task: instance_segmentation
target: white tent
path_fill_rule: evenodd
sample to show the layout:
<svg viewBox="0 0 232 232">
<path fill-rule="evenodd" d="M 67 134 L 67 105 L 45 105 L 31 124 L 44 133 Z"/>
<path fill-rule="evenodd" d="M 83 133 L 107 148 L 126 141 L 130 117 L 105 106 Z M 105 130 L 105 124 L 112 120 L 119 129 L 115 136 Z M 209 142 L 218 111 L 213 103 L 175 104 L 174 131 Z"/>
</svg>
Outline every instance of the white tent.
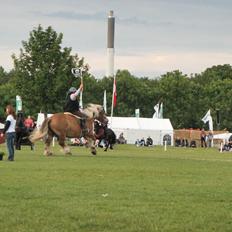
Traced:
<svg viewBox="0 0 232 232">
<path fill-rule="evenodd" d="M 45 117 L 44 113 L 38 113 L 36 126 L 38 127 L 36 128 L 40 128 L 42 124 L 45 119 Z M 47 114 L 47 117 L 50 117 L 54 114 Z"/>
<path fill-rule="evenodd" d="M 230 136 L 232 136 L 232 133 L 224 133 L 220 134 L 217 134 L 212 137 L 215 139 L 221 139 L 227 141 L 229 140 Z"/>
<path fill-rule="evenodd" d="M 109 126 L 115 133 L 118 138 L 119 134 L 123 132 L 123 134 L 128 144 L 134 144 L 137 139 L 145 138 L 145 141 L 147 137 L 150 136 L 153 140 L 154 145 L 163 145 L 164 137 L 168 138 L 169 143 L 173 146 L 173 128 L 171 123 L 169 119 L 151 118 L 147 118 L 127 117 L 108 117 L 109 121 Z"/>
</svg>

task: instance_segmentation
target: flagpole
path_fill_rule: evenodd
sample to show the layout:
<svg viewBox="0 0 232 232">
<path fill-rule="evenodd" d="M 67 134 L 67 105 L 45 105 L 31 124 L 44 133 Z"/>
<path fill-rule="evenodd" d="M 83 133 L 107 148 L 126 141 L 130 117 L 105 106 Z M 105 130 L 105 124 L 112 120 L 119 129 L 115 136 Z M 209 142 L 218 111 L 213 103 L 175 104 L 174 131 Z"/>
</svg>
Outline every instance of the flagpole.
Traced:
<svg viewBox="0 0 232 232">
<path fill-rule="evenodd" d="M 103 106 L 106 114 L 107 114 L 107 103 L 106 94 L 106 90 L 104 90 L 103 102 Z"/>
<path fill-rule="evenodd" d="M 111 112 L 111 126 L 112 124 L 113 110 L 114 106 L 114 101 L 115 87 L 115 74 L 113 77 L 113 85 L 112 98 Z"/>
</svg>

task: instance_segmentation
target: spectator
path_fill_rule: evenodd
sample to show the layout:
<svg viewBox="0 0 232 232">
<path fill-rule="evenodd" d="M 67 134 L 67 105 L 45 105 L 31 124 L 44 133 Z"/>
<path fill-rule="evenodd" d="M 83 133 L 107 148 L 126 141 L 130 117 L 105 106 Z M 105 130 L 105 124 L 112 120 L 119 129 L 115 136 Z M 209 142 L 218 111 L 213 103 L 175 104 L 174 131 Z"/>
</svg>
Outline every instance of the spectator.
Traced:
<svg viewBox="0 0 232 232">
<path fill-rule="evenodd" d="M 176 147 L 180 147 L 181 145 L 181 140 L 178 136 L 175 141 L 175 145 Z"/>
<path fill-rule="evenodd" d="M 146 146 L 152 146 L 153 145 L 153 141 L 151 137 L 149 136 L 146 141 Z"/>
<path fill-rule="evenodd" d="M 30 129 L 34 128 L 34 122 L 30 115 L 26 118 L 28 119 L 25 119 L 24 124 L 27 129 L 28 130 L 32 130 Z"/>
<path fill-rule="evenodd" d="M 196 148 L 196 142 L 197 141 L 193 140 L 190 142 L 190 147 L 195 148 Z"/>
<path fill-rule="evenodd" d="M 207 147 L 206 140 L 206 134 L 204 129 L 202 128 L 200 135 L 201 145 L 201 147 L 205 147 L 206 148 Z"/>
<path fill-rule="evenodd" d="M 135 143 L 135 144 L 137 147 L 140 146 L 145 146 L 145 141 L 143 137 L 141 140 L 137 139 Z"/>
<path fill-rule="evenodd" d="M 7 105 L 6 110 L 6 114 L 7 116 L 4 129 L 2 134 L 1 132 L 0 136 L 3 137 L 5 133 L 6 136 L 7 145 L 8 155 L 8 161 L 14 161 L 14 146 L 15 134 L 16 116 L 14 108 L 10 105 Z"/>
<path fill-rule="evenodd" d="M 145 141 L 144 136 L 140 141 L 140 146 L 145 146 Z"/>
<path fill-rule="evenodd" d="M 213 143 L 213 135 L 212 131 L 209 131 L 208 137 L 207 142 L 208 140 L 208 146 L 211 147 L 212 147 Z"/>
<path fill-rule="evenodd" d="M 126 144 L 126 140 L 123 135 L 123 134 L 122 132 L 119 136 L 118 141 L 119 144 Z"/>
<path fill-rule="evenodd" d="M 189 146 L 188 141 L 188 140 L 184 138 L 183 140 L 182 138 L 181 145 L 183 147 L 188 147 Z"/>
</svg>

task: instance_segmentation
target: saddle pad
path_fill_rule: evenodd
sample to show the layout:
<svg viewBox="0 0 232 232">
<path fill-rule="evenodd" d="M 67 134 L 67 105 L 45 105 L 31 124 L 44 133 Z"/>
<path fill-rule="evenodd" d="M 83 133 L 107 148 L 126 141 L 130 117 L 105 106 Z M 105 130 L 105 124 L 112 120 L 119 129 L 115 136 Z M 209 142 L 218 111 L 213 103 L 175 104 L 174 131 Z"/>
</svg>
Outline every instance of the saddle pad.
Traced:
<svg viewBox="0 0 232 232">
<path fill-rule="evenodd" d="M 64 112 L 64 114 L 65 114 L 78 118 L 76 119 L 80 119 L 82 118 L 69 112 Z"/>
</svg>

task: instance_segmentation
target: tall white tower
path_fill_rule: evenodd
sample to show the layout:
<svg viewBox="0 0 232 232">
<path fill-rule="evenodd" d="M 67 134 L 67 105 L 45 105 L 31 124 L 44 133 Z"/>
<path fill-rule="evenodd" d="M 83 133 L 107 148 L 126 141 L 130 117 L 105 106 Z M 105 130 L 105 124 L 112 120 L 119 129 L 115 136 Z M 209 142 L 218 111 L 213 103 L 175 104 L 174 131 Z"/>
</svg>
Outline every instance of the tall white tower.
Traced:
<svg viewBox="0 0 232 232">
<path fill-rule="evenodd" d="M 113 77 L 114 75 L 114 39 L 115 23 L 115 19 L 113 15 L 113 11 L 112 10 L 109 12 L 108 19 L 108 23 L 107 40 L 107 67 L 106 76 L 109 77 Z"/>
</svg>

